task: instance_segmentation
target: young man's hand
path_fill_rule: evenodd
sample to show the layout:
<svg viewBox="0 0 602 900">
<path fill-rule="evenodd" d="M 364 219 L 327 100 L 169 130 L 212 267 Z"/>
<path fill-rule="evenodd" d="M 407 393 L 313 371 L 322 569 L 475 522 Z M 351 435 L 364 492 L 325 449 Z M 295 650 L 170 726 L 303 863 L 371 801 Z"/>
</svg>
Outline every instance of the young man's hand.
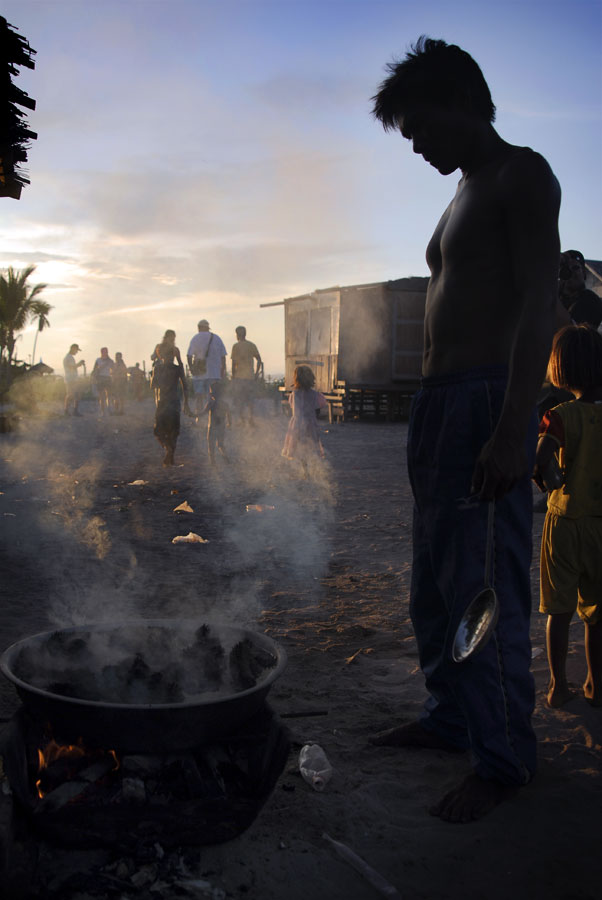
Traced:
<svg viewBox="0 0 602 900">
<path fill-rule="evenodd" d="M 486 501 L 494 499 L 499 499 L 509 492 L 527 472 L 527 460 L 524 446 L 498 436 L 494 434 L 483 447 L 476 462 L 472 480 L 471 493 L 478 496 L 479 500 Z"/>
</svg>

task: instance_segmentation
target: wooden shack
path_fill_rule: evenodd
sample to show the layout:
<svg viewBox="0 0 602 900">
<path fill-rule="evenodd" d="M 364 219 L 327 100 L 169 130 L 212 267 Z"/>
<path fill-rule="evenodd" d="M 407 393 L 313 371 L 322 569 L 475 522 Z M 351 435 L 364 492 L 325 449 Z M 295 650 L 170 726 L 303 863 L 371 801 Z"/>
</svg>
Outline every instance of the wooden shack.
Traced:
<svg viewBox="0 0 602 900">
<path fill-rule="evenodd" d="M 392 417 L 405 405 L 404 399 L 416 391 L 421 373 L 424 314 L 428 277 L 412 277 L 384 282 L 323 289 L 263 306 L 284 305 L 285 323 L 285 388 L 290 391 L 294 368 L 300 364 L 308 364 L 314 371 L 317 389 L 329 396 L 343 393 L 348 411 L 360 414 L 367 410 Z"/>
</svg>

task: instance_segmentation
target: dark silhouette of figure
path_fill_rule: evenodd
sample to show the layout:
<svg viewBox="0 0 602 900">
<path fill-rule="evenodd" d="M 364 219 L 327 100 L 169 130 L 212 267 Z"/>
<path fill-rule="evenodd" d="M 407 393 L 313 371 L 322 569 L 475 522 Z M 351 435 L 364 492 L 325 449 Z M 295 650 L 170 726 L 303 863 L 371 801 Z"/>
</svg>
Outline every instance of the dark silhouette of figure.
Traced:
<svg viewBox="0 0 602 900">
<path fill-rule="evenodd" d="M 250 425 L 254 424 L 253 415 L 253 397 L 256 381 L 261 372 L 262 362 L 257 346 L 246 338 L 246 327 L 238 326 L 235 330 L 237 341 L 232 347 L 231 353 L 232 375 L 232 385 L 234 400 L 241 422 L 245 422 L 245 412 L 247 412 L 247 420 Z"/>
<path fill-rule="evenodd" d="M 602 324 L 602 299 L 596 293 L 585 286 L 586 273 L 584 256 L 580 251 L 570 250 L 561 253 L 559 272 L 559 298 L 574 324 L 587 324 L 596 329 Z"/>
<path fill-rule="evenodd" d="M 386 129 L 400 132 L 428 164 L 444 175 L 462 171 L 455 195 L 436 227 L 425 253 L 431 274 L 426 298 L 422 387 L 414 399 L 408 446 L 408 464 L 415 498 L 411 613 L 429 696 L 419 721 L 395 727 L 373 739 L 376 744 L 472 751 L 475 770 L 430 810 L 447 821 L 465 822 L 483 816 L 513 788 L 528 783 L 536 768 L 536 744 L 531 722 L 534 699 L 529 640 L 532 503 L 531 480 L 537 430 L 535 405 L 547 365 L 557 303 L 559 186 L 546 160 L 531 149 L 507 144 L 494 129 L 495 107 L 479 65 L 460 47 L 422 37 L 402 61 L 388 65 L 388 75 L 374 99 L 374 113 Z M 495 572 L 490 573 L 499 601 L 500 617 L 490 643 L 468 663 L 453 663 L 451 652 L 455 631 L 468 603 L 483 587 L 488 508 L 495 501 Z"/>
<path fill-rule="evenodd" d="M 163 466 L 173 466 L 177 441 L 180 431 L 180 411 L 181 407 L 180 388 L 184 399 L 184 410 L 187 415 L 191 415 L 188 404 L 187 387 L 182 363 L 177 360 L 176 349 L 171 341 L 157 345 L 156 352 L 157 357 L 153 371 L 152 385 L 155 391 L 156 403 L 154 430 L 154 435 L 165 451 Z"/>
<path fill-rule="evenodd" d="M 231 425 L 231 415 L 229 405 L 226 398 L 226 383 L 220 380 L 211 383 L 209 397 L 205 406 L 199 415 L 199 418 L 208 414 L 207 444 L 210 463 L 215 465 L 215 451 L 219 452 L 226 462 L 230 462 L 225 447 L 225 434 L 226 424 Z"/>
</svg>

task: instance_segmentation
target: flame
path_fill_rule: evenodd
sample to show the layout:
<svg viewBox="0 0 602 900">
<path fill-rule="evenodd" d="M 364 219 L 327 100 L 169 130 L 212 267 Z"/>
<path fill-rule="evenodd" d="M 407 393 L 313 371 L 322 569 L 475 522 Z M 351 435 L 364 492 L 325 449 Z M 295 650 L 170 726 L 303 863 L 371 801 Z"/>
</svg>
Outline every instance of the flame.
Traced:
<svg viewBox="0 0 602 900">
<path fill-rule="evenodd" d="M 54 762 L 58 759 L 63 758 L 75 761 L 89 754 L 89 752 L 84 746 L 81 737 L 76 744 L 59 744 L 52 738 L 44 749 L 38 748 L 38 773 L 40 774 Z M 114 750 L 107 751 L 107 753 L 113 758 L 114 764 L 112 771 L 116 770 L 121 766 Z M 40 798 L 44 797 L 45 793 L 41 786 L 41 776 L 36 782 L 36 789 Z M 97 755 L 98 751 L 95 752 L 89 755 Z"/>
</svg>

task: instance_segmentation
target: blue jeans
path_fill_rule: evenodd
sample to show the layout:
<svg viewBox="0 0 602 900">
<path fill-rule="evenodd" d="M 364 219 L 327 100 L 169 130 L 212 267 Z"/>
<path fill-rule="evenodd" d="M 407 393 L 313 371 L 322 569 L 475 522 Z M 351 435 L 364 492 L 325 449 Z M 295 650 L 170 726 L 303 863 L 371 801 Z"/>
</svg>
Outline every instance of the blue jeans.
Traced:
<svg viewBox="0 0 602 900">
<path fill-rule="evenodd" d="M 489 643 L 479 654 L 462 663 L 454 663 L 450 648 L 459 622 L 468 604 L 484 586 L 488 503 L 462 504 L 461 499 L 469 497 L 472 472 L 479 452 L 492 433 L 500 415 L 507 379 L 507 369 L 493 366 L 443 378 L 424 379 L 421 389 L 414 399 L 408 439 L 408 466 L 414 498 L 413 559 L 410 609 L 429 696 L 420 723 L 460 749 L 472 749 L 477 775 L 507 784 L 524 784 L 530 780 L 536 768 L 536 744 L 531 722 L 534 701 L 529 624 L 531 608 L 530 567 L 532 548 L 532 489 L 528 475 L 495 505 L 493 582 L 500 608 L 499 622 Z M 537 431 L 535 413 L 528 436 L 528 453 L 531 472 Z"/>
</svg>

